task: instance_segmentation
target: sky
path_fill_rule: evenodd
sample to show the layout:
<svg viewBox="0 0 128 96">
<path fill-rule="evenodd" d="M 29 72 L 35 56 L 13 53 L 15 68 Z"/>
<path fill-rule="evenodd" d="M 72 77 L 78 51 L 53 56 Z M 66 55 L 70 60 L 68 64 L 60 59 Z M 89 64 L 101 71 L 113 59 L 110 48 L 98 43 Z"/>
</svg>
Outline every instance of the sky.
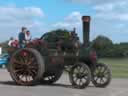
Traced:
<svg viewBox="0 0 128 96">
<path fill-rule="evenodd" d="M 128 31 L 127 27 L 128 23 L 128 0 L 0 0 L 0 42 L 7 40 L 11 37 L 17 38 L 18 34 L 20 31 L 22 26 L 26 26 L 31 32 L 33 38 L 38 38 L 46 32 L 60 28 L 69 30 L 73 30 L 74 27 L 76 27 L 78 35 L 82 41 L 82 23 L 81 18 L 84 14 L 85 15 L 91 16 L 91 25 L 90 36 L 91 40 L 95 39 L 98 35 L 101 35 L 109 37 L 113 42 L 117 43 L 124 42 L 128 42 Z"/>
</svg>

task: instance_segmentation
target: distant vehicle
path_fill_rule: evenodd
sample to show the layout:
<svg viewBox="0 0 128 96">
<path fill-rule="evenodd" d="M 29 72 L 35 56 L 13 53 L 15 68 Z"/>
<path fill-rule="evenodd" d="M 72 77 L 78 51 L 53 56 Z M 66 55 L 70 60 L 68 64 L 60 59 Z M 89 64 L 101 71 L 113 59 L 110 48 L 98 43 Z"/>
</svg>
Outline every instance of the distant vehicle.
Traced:
<svg viewBox="0 0 128 96">
<path fill-rule="evenodd" d="M 2 66 L 7 64 L 8 63 L 8 59 L 9 55 L 7 54 L 2 54 L 0 57 L 0 67 L 2 67 Z"/>
</svg>

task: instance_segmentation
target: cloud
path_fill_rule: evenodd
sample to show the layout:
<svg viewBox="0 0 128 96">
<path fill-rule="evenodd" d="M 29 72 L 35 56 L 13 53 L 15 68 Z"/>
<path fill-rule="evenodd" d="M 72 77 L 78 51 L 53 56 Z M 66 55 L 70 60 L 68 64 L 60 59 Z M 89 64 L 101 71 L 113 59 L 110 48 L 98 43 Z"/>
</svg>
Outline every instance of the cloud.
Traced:
<svg viewBox="0 0 128 96">
<path fill-rule="evenodd" d="M 0 21 L 6 22 L 10 21 L 9 22 L 19 21 L 20 22 L 24 21 L 29 20 L 32 18 L 36 17 L 40 17 L 44 16 L 44 15 L 43 11 L 39 8 L 33 7 L 26 7 L 22 8 L 14 7 L 0 7 L 0 13 L 1 13 L 0 17 Z"/>
<path fill-rule="evenodd" d="M 20 32 L 20 28 L 23 26 L 25 26 L 29 28 L 32 28 L 32 26 L 34 30 L 34 28 L 36 29 L 40 27 L 37 27 L 42 25 L 43 24 L 39 21 L 42 20 L 44 17 L 45 16 L 43 10 L 38 7 L 24 7 L 8 6 L 0 6 L 0 14 L 1 12 L 0 19 L 0 34 L 1 34 L 2 31 L 2 35 L 0 35 L 0 40 L 1 41 L 3 41 L 7 39 L 12 36 L 16 37 L 17 33 Z M 37 31 L 39 31 L 38 29 Z"/>
<path fill-rule="evenodd" d="M 81 19 L 82 15 L 79 11 L 76 11 L 72 12 L 67 16 L 63 19 L 63 21 L 58 22 L 54 24 L 53 25 L 54 28 L 60 28 L 64 29 L 73 30 L 74 26 L 75 27 L 79 37 L 80 37 L 81 42 L 82 40 L 82 23 Z"/>
<path fill-rule="evenodd" d="M 94 6 L 94 8 L 93 9 L 97 11 L 105 11 L 103 12 L 112 11 L 114 9 L 115 5 L 111 3 L 107 4 L 99 5 Z"/>
<path fill-rule="evenodd" d="M 128 21 L 128 13 L 121 13 L 123 14 L 119 13 L 110 12 L 108 13 L 100 13 L 96 14 L 96 17 L 102 19 L 111 20 L 115 21 L 113 20 L 124 21 Z"/>
<path fill-rule="evenodd" d="M 30 15 L 35 16 L 44 16 L 44 14 L 42 10 L 40 8 L 36 7 L 25 7 L 21 8 L 13 6 L 11 7 L 5 7 L 7 6 L 3 7 L 4 6 L 0 7 L 0 12 L 5 15 L 13 16 L 17 16 L 17 14 L 20 16 L 24 16 L 22 15 L 28 16 L 32 16 Z"/>
<path fill-rule="evenodd" d="M 96 17 L 97 17 L 110 20 L 128 20 L 128 14 L 127 10 L 128 10 L 126 3 L 127 2 L 122 1 L 122 2 L 108 3 L 100 5 L 96 5 L 92 8 L 96 11 Z"/>
<path fill-rule="evenodd" d="M 112 11 L 113 9 L 116 10 L 114 9 L 125 8 L 123 7 L 127 5 L 127 2 L 125 1 L 121 1 L 119 2 L 113 2 L 115 3 L 111 2 L 102 4 L 96 4 L 94 7 L 95 10 L 102 11 Z"/>
<path fill-rule="evenodd" d="M 78 3 L 78 2 L 82 4 L 89 5 L 91 7 L 93 12 L 95 12 L 95 15 L 93 16 L 100 18 L 100 19 L 113 20 L 124 20 L 122 21 L 128 20 L 128 13 L 127 9 L 128 11 L 127 3 L 128 5 L 128 0 L 105 0 L 107 1 L 101 0 L 66 0 L 74 3 Z"/>
<path fill-rule="evenodd" d="M 85 2 L 85 4 L 98 5 L 109 3 L 119 3 L 122 2 L 120 3 L 125 2 L 123 3 L 127 2 L 128 2 L 128 0 L 105 0 L 107 1 L 101 0 L 66 0 L 64 1 L 75 3 L 80 3 L 84 4 Z"/>
<path fill-rule="evenodd" d="M 74 22 L 72 23 L 77 22 L 81 21 L 81 16 L 82 16 L 80 12 L 76 11 L 77 12 L 72 12 L 72 13 L 64 19 L 68 22 Z"/>
<path fill-rule="evenodd" d="M 58 27 L 62 28 L 66 28 L 70 29 L 74 27 L 78 27 L 81 23 L 81 18 L 82 16 L 80 12 L 75 11 L 75 12 L 70 13 L 67 17 L 66 16 L 62 22 L 58 22 L 53 25 L 53 27 L 60 28 Z"/>
<path fill-rule="evenodd" d="M 124 42 L 128 39 L 126 39 L 126 34 L 128 34 L 127 29 L 126 31 L 127 27 L 127 23 L 124 23 L 125 19 L 127 20 L 127 14 L 124 15 L 120 14 L 117 13 L 115 16 L 113 12 L 111 16 L 110 15 L 109 10 L 108 13 L 107 13 L 102 10 L 100 10 L 100 12 L 95 14 L 95 15 L 91 17 L 92 19 L 91 18 L 90 34 L 90 38 L 91 40 L 95 39 L 98 35 L 103 35 L 108 37 L 114 41 L 112 42 Z M 56 28 L 65 28 L 70 30 L 74 28 L 72 27 L 76 27 L 78 35 L 79 35 L 81 42 L 82 40 L 83 33 L 82 30 L 82 24 L 81 17 L 84 15 L 78 11 L 74 11 L 76 12 L 72 12 L 67 16 L 62 20 L 64 21 L 60 21 L 52 25 Z M 125 36 L 122 40 L 121 36 Z M 110 10 L 113 11 L 113 8 Z M 121 17 L 124 16 L 123 18 Z M 101 17 L 100 15 L 101 13 Z M 120 21 L 119 19 L 120 17 Z"/>
</svg>

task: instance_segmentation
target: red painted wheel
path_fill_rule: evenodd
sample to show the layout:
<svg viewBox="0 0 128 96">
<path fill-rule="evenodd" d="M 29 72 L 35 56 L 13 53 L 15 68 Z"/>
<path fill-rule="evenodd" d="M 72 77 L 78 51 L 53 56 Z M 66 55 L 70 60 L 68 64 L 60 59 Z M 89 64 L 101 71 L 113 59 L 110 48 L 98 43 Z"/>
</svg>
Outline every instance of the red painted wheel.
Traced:
<svg viewBox="0 0 128 96">
<path fill-rule="evenodd" d="M 12 55 L 9 66 L 10 74 L 12 78 L 17 84 L 21 85 L 25 85 L 27 86 L 36 84 L 40 79 L 42 76 L 44 72 L 44 62 L 43 58 L 40 54 L 39 52 L 34 49 L 29 48 L 27 49 L 21 49 L 17 51 Z"/>
</svg>

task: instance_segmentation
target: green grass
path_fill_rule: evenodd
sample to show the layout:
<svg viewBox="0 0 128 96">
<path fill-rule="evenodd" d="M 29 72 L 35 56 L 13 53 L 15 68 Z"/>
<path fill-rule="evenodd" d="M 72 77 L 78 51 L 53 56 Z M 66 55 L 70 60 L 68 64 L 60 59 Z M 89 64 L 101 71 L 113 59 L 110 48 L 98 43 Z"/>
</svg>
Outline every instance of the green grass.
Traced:
<svg viewBox="0 0 128 96">
<path fill-rule="evenodd" d="M 102 62 L 108 64 L 109 64 L 112 70 L 112 73 L 113 77 L 126 78 L 128 78 L 128 58 L 103 58 L 98 60 L 100 61 L 98 62 Z"/>
</svg>

